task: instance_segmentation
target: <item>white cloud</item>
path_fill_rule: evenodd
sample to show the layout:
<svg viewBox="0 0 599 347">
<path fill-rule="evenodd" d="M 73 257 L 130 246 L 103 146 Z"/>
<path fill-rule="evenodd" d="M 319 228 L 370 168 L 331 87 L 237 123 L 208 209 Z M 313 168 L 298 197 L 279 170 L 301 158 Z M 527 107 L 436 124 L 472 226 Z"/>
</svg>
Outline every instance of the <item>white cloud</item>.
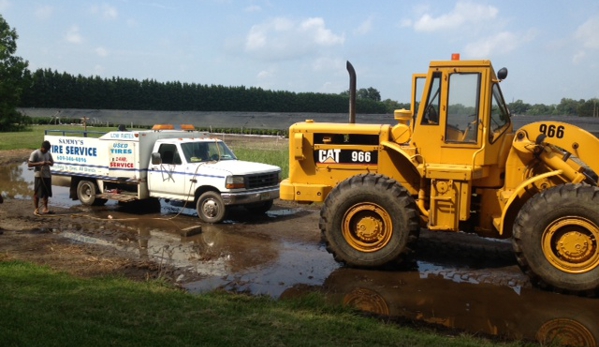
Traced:
<svg viewBox="0 0 599 347">
<path fill-rule="evenodd" d="M 96 54 L 101 57 L 105 57 L 108 56 L 108 50 L 103 47 L 97 47 L 95 50 Z"/>
<path fill-rule="evenodd" d="M 270 66 L 268 69 L 262 70 L 256 75 L 256 81 L 254 85 L 257 87 L 265 89 L 270 89 L 274 88 L 278 79 L 277 78 L 278 75 L 276 66 Z"/>
<path fill-rule="evenodd" d="M 118 10 L 114 7 L 108 4 L 104 3 L 100 6 L 96 5 L 92 6 L 91 11 L 93 14 L 97 14 L 101 15 L 104 19 L 115 20 L 118 16 Z"/>
<path fill-rule="evenodd" d="M 256 12 L 259 12 L 263 9 L 260 6 L 256 5 L 251 5 L 247 7 L 246 6 L 245 11 L 248 12 L 252 13 Z"/>
<path fill-rule="evenodd" d="M 274 72 L 272 71 L 262 70 L 257 74 L 257 78 L 260 80 L 263 80 L 268 79 L 274 76 Z"/>
<path fill-rule="evenodd" d="M 457 2 L 453 10 L 446 14 L 434 17 L 428 13 L 424 13 L 413 25 L 415 31 L 429 32 L 453 29 L 458 28 L 469 23 L 484 23 L 489 20 L 495 18 L 499 12 L 497 8 L 489 5 L 476 4 L 469 2 Z"/>
<path fill-rule="evenodd" d="M 83 38 L 80 33 L 79 31 L 79 27 L 77 25 L 73 25 L 67 32 L 65 36 L 65 39 L 70 43 L 76 44 L 80 44 L 83 42 Z"/>
<path fill-rule="evenodd" d="M 51 17 L 53 13 L 54 10 L 52 6 L 46 5 L 44 6 L 40 6 L 36 8 L 35 12 L 35 16 L 40 19 L 47 19 Z"/>
<path fill-rule="evenodd" d="M 373 16 L 370 16 L 355 29 L 354 32 L 355 33 L 359 35 L 365 35 L 372 31 L 372 27 L 374 18 Z"/>
<path fill-rule="evenodd" d="M 510 32 L 501 32 L 493 36 L 483 38 L 476 42 L 467 45 L 465 49 L 465 56 L 469 58 L 488 58 L 495 52 L 507 53 L 512 51 L 524 44 L 534 39 L 536 35 L 536 30 L 531 30 L 523 35 Z"/>
<path fill-rule="evenodd" d="M 245 44 L 245 50 L 250 53 L 254 54 L 268 60 L 288 59 L 306 55 L 323 48 L 341 45 L 344 43 L 345 39 L 344 35 L 339 35 L 334 33 L 326 27 L 324 20 L 321 18 L 309 18 L 300 22 L 283 17 L 279 17 L 260 24 L 253 25 L 246 37 Z"/>
<path fill-rule="evenodd" d="M 599 35 L 596 34 L 599 32 L 599 15 L 587 19 L 587 21 L 578 27 L 575 33 L 575 38 L 580 41 L 585 48 L 595 49 L 599 48 Z"/>
</svg>

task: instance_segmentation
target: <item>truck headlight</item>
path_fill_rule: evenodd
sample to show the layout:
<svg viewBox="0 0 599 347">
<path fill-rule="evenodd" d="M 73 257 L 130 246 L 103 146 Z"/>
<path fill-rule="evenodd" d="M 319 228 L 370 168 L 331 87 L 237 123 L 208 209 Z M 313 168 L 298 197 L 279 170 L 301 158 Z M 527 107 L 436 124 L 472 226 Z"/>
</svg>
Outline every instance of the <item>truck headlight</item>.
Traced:
<svg viewBox="0 0 599 347">
<path fill-rule="evenodd" d="M 227 189 L 234 189 L 245 188 L 245 181 L 244 176 L 227 176 L 226 178 L 225 185 Z"/>
</svg>

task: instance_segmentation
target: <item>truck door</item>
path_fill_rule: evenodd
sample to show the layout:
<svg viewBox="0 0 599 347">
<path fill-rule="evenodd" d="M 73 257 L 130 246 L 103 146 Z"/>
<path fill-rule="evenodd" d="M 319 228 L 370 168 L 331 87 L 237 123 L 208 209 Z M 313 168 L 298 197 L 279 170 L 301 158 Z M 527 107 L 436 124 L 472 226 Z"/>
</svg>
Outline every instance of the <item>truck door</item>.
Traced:
<svg viewBox="0 0 599 347">
<path fill-rule="evenodd" d="M 150 163 L 148 169 L 148 184 L 151 196 L 160 197 L 168 197 L 181 196 L 185 194 L 185 183 L 186 175 L 182 163 L 181 156 L 179 150 L 175 144 L 160 144 L 158 151 L 161 157 L 161 164 L 154 164 Z"/>
</svg>

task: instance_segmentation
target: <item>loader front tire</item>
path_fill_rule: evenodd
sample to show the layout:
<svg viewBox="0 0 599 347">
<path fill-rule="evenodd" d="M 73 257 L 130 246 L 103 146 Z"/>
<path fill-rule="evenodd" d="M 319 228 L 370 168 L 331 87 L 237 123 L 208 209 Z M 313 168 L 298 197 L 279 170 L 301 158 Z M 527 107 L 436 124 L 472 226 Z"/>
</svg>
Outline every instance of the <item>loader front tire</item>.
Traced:
<svg viewBox="0 0 599 347">
<path fill-rule="evenodd" d="M 379 174 L 362 174 L 350 178 L 340 183 L 327 197 L 323 206 L 319 225 L 328 251 L 333 254 L 336 260 L 350 266 L 361 267 L 380 267 L 386 265 L 397 265 L 401 263 L 413 253 L 419 234 L 419 219 L 414 199 L 410 196 L 407 190 L 394 180 Z"/>
<path fill-rule="evenodd" d="M 599 290 L 599 188 L 587 185 L 566 184 L 548 189 L 532 197 L 524 204 L 515 221 L 513 232 L 513 246 L 520 267 L 529 277 L 534 285 L 544 288 L 552 288 L 557 291 L 590 296 L 595 296 Z"/>
</svg>

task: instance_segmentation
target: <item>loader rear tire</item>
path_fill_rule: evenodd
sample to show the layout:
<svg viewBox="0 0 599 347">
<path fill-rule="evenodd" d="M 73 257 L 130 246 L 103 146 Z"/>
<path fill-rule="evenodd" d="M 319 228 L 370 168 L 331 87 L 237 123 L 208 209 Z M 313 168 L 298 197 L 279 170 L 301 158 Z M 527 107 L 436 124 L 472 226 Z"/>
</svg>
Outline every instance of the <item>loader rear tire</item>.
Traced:
<svg viewBox="0 0 599 347">
<path fill-rule="evenodd" d="M 513 232 L 513 245 L 520 268 L 530 277 L 532 283 L 542 288 L 552 288 L 557 291 L 589 296 L 596 296 L 599 290 L 599 188 L 587 185 L 566 184 L 548 189 L 534 196 L 524 204 L 515 221 Z"/>
<path fill-rule="evenodd" d="M 419 219 L 414 199 L 410 196 L 407 190 L 394 180 L 379 174 L 362 174 L 348 179 L 340 183 L 327 197 L 323 206 L 319 225 L 328 251 L 333 254 L 336 260 L 350 266 L 363 267 L 380 267 L 386 265 L 397 265 L 403 262 L 413 254 L 419 233 Z"/>
</svg>

